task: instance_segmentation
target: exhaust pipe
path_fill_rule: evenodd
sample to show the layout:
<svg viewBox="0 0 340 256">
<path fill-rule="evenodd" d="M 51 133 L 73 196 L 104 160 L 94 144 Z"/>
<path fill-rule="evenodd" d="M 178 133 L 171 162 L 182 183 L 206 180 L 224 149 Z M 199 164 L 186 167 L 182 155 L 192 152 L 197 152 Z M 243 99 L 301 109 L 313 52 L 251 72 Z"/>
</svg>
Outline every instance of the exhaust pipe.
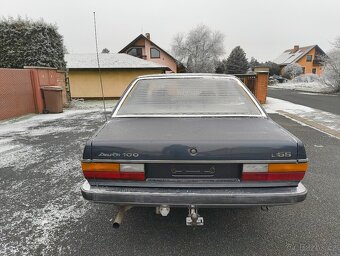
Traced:
<svg viewBox="0 0 340 256">
<path fill-rule="evenodd" d="M 134 206 L 122 206 L 121 208 L 120 206 L 118 213 L 117 212 L 116 216 L 112 225 L 114 229 L 118 229 L 119 228 L 124 217 L 126 212 L 132 208 Z"/>
</svg>

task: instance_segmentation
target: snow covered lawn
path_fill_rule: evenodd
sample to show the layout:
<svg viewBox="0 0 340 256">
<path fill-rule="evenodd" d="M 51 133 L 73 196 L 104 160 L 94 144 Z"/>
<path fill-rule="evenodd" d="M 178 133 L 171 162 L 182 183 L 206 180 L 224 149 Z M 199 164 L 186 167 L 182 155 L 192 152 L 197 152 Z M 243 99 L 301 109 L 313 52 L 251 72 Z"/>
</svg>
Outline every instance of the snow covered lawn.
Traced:
<svg viewBox="0 0 340 256">
<path fill-rule="evenodd" d="M 331 85 L 331 82 L 327 80 L 322 76 L 320 76 L 313 74 L 303 74 L 299 76 L 298 76 L 291 80 L 285 83 L 277 83 L 270 86 L 273 88 L 279 88 L 292 90 L 296 90 L 308 92 L 321 93 L 332 93 L 336 91 L 336 87 Z"/>
<path fill-rule="evenodd" d="M 294 82 L 280 83 L 273 85 L 272 85 L 269 87 L 276 88 L 293 90 L 305 91 L 307 92 L 324 93 L 330 93 L 334 92 L 334 88 L 324 83 L 318 82 L 319 81 L 316 81 L 312 82 Z"/>
</svg>

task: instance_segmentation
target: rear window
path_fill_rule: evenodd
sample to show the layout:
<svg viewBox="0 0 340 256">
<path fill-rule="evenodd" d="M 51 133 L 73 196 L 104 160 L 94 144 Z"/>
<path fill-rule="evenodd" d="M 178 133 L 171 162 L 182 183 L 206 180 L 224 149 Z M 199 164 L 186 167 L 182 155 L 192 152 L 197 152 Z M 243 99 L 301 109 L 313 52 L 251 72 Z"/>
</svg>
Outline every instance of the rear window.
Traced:
<svg viewBox="0 0 340 256">
<path fill-rule="evenodd" d="M 259 109 L 255 104 L 244 89 L 242 88 L 237 80 L 232 78 L 160 78 L 158 79 L 144 79 L 137 82 L 129 93 L 119 109 L 118 108 L 117 116 L 136 115 L 140 116 L 165 115 L 262 115 Z"/>
</svg>

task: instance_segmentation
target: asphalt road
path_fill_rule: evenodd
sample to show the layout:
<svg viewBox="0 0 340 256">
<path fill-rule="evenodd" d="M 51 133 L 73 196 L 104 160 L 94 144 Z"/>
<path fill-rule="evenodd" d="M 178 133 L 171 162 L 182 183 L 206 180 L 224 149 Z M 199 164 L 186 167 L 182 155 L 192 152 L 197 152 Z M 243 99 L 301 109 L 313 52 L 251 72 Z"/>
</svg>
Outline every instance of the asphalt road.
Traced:
<svg viewBox="0 0 340 256">
<path fill-rule="evenodd" d="M 109 205 L 93 204 L 82 199 L 79 188 L 83 180 L 80 168 L 81 149 L 84 143 L 102 123 L 102 119 L 97 113 L 85 113 L 46 122 L 30 127 L 23 132 L 13 130 L 3 137 L 4 142 L 12 136 L 20 147 L 16 148 L 9 147 L 1 153 L 6 165 L 0 164 L 1 213 L 0 224 L 0 255 L 197 255 L 340 255 L 340 185 L 339 159 L 340 141 L 306 126 L 302 126 L 290 120 L 276 114 L 271 117 L 298 137 L 305 143 L 311 165 L 303 183 L 310 190 L 306 201 L 296 205 L 270 208 L 268 212 L 261 211 L 260 208 L 242 209 L 201 209 L 200 214 L 205 218 L 205 225 L 201 227 L 185 227 L 185 220 L 187 211 L 183 209 L 172 209 L 168 217 L 155 216 L 153 208 L 134 208 L 129 211 L 120 229 L 114 230 L 111 225 L 116 208 Z"/>
<path fill-rule="evenodd" d="M 293 103 L 302 105 L 321 110 L 335 114 L 340 115 L 340 94 L 316 94 L 290 90 L 270 88 L 268 90 L 268 96 L 271 97 L 289 101 Z"/>
</svg>

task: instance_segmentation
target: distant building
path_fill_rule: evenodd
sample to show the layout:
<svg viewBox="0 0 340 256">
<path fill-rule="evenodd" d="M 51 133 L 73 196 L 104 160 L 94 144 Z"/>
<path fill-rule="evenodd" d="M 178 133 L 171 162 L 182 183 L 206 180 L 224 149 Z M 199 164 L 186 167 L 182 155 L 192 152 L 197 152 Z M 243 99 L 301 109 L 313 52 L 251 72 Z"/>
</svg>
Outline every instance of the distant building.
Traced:
<svg viewBox="0 0 340 256">
<path fill-rule="evenodd" d="M 171 70 L 171 72 L 178 73 L 177 60 L 173 57 L 167 52 L 150 40 L 150 33 L 146 33 L 145 36 L 142 33 L 120 51 L 118 53 L 125 53 L 139 58 L 166 66 Z"/>
<path fill-rule="evenodd" d="M 301 47 L 295 44 L 294 48 L 286 50 L 277 58 L 273 62 L 277 63 L 281 68 L 281 73 L 283 68 L 289 64 L 298 63 L 302 68 L 304 74 L 311 74 L 311 73 L 319 75 L 322 73 L 322 57 L 326 55 L 324 51 L 317 45 Z"/>
<path fill-rule="evenodd" d="M 104 97 L 109 98 L 119 98 L 132 80 L 141 75 L 166 73 L 164 72 L 170 69 L 166 66 L 144 60 L 125 54 L 114 53 L 116 54 L 105 53 L 103 54 L 99 54 L 102 80 L 104 92 Z M 101 98 L 102 96 L 98 66 L 96 54 L 66 54 L 65 59 L 67 63 L 67 67 L 70 86 L 71 98 Z"/>
</svg>

